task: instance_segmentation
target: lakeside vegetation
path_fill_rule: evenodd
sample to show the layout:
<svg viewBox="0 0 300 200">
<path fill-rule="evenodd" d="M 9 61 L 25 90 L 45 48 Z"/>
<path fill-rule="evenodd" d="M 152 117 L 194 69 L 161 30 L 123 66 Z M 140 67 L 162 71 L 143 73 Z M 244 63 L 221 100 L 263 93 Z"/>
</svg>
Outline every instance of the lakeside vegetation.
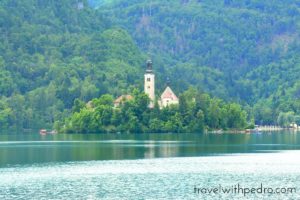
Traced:
<svg viewBox="0 0 300 200">
<path fill-rule="evenodd" d="M 148 1 L 143 0 L 126 2 L 115 0 L 69 0 L 51 1 L 29 0 L 24 1 L 10 0 L 1 0 L 0 8 L 0 128 L 12 130 L 51 128 L 56 121 L 63 122 L 74 117 L 73 102 L 87 102 L 106 94 L 115 97 L 132 92 L 134 87 L 142 91 L 144 62 L 149 57 L 153 58 L 157 80 L 157 91 L 162 92 L 166 77 L 170 77 L 175 93 L 184 93 L 191 86 L 210 95 L 210 99 L 220 99 L 218 105 L 229 104 L 223 102 L 236 102 L 247 114 L 246 121 L 253 124 L 288 126 L 292 122 L 300 123 L 300 78 L 299 11 L 299 2 L 295 0 L 285 2 L 277 0 L 257 1 L 239 0 L 214 1 L 208 0 L 199 1 L 189 0 L 160 1 L 156 0 Z M 209 112 L 202 109 L 204 116 L 204 129 L 230 128 L 230 125 L 214 125 L 208 120 Z M 180 120 L 182 124 L 176 130 L 193 130 L 182 115 Z M 149 125 L 139 121 L 140 129 L 145 132 L 150 131 Z M 170 119 L 162 120 L 161 131 L 167 131 L 166 124 Z M 180 113 L 179 108 L 172 108 L 170 113 Z M 119 127 L 114 127 L 113 130 L 124 130 Z"/>
<path fill-rule="evenodd" d="M 160 109 L 157 103 L 152 110 L 148 106 L 150 101 L 147 95 L 134 89 L 132 100 L 125 101 L 118 107 L 114 107 L 112 96 L 107 94 L 93 100 L 87 104 L 77 99 L 73 107 L 73 114 L 63 122 L 56 122 L 56 129 L 61 132 L 74 133 L 113 133 L 117 132 L 126 133 L 167 133 L 171 132 L 176 133 L 184 132 L 195 133 L 200 133 L 205 130 L 230 129 L 243 129 L 248 125 L 246 112 L 237 103 L 226 103 L 220 99 L 216 98 L 212 98 L 207 94 L 198 92 L 197 90 L 191 88 L 179 96 L 179 105 L 171 105 L 165 108 Z"/>
</svg>

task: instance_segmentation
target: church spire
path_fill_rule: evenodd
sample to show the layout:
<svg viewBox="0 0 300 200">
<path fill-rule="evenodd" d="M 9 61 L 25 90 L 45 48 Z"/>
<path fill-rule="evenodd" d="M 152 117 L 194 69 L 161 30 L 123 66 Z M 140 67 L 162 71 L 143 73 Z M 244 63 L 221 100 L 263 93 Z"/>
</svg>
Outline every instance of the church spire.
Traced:
<svg viewBox="0 0 300 200">
<path fill-rule="evenodd" d="M 146 63 L 147 63 L 146 73 L 153 73 L 152 64 L 152 60 L 150 59 L 148 59 Z"/>
</svg>

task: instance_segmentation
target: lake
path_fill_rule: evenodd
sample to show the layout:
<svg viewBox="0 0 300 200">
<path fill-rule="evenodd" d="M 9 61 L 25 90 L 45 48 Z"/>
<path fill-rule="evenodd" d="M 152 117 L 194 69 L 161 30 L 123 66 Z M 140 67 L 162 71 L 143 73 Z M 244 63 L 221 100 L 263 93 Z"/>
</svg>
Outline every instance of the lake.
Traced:
<svg viewBox="0 0 300 200">
<path fill-rule="evenodd" d="M 275 133 L 251 134 L 146 134 L 126 135 L 90 134 L 62 134 L 41 136 L 37 134 L 0 135 L 0 199 L 245 199 L 300 199 L 300 168 L 300 138 L 296 132 L 273 132 Z M 247 193 L 253 188 L 253 193 Z"/>
</svg>

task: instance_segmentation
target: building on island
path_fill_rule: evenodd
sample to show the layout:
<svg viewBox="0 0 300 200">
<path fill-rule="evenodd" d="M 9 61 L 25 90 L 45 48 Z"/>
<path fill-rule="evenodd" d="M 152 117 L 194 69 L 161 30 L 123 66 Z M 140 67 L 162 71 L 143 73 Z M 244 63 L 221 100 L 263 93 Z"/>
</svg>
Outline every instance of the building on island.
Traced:
<svg viewBox="0 0 300 200">
<path fill-rule="evenodd" d="M 161 109 L 168 106 L 173 105 L 179 104 L 179 100 L 169 85 L 169 81 L 167 81 L 167 85 L 164 91 L 157 100 L 155 97 L 155 75 L 153 71 L 152 65 L 152 61 L 151 60 L 147 60 L 147 64 L 146 71 L 144 75 L 144 93 L 148 95 L 149 99 L 150 99 L 149 108 L 154 108 L 155 103 L 157 102 L 160 108 Z M 133 99 L 133 96 L 129 95 L 121 95 L 121 96 L 117 98 L 114 102 L 114 107 L 116 108 L 121 106 L 125 102 Z"/>
<path fill-rule="evenodd" d="M 153 73 L 152 66 L 152 61 L 150 60 L 147 61 L 147 66 L 146 71 L 144 75 L 144 92 L 149 96 L 150 100 L 150 102 L 149 107 L 152 108 L 154 107 L 155 101 L 155 74 Z"/>
<path fill-rule="evenodd" d="M 158 102 L 159 105 L 162 109 L 162 107 L 166 107 L 172 104 L 174 105 L 175 104 L 179 104 L 179 100 L 178 98 L 169 86 L 168 85 L 162 94 L 159 101 Z"/>
<path fill-rule="evenodd" d="M 121 96 L 117 98 L 114 102 L 114 106 L 115 108 L 120 106 L 121 105 L 125 102 L 133 99 L 134 98 L 130 95 L 121 95 Z"/>
<path fill-rule="evenodd" d="M 146 71 L 144 77 L 145 78 L 144 83 L 144 92 L 149 96 L 150 100 L 150 102 L 149 107 L 152 108 L 154 107 L 155 101 L 155 75 L 152 68 L 152 61 L 150 60 L 147 61 L 147 66 Z M 161 95 L 157 102 L 160 107 L 161 108 L 166 107 L 173 104 L 173 105 L 179 103 L 179 99 L 178 98 L 172 90 L 169 85 L 169 80 L 167 86 L 167 87 Z"/>
</svg>

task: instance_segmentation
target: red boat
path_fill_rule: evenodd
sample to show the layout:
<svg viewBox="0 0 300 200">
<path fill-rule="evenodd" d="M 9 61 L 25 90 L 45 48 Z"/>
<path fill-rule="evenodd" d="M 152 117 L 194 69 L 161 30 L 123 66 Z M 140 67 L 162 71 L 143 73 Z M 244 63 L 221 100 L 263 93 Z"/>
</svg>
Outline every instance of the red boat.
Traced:
<svg viewBox="0 0 300 200">
<path fill-rule="evenodd" d="M 47 134 L 47 130 L 46 129 L 42 129 L 39 131 L 40 135 L 46 135 Z"/>
</svg>

